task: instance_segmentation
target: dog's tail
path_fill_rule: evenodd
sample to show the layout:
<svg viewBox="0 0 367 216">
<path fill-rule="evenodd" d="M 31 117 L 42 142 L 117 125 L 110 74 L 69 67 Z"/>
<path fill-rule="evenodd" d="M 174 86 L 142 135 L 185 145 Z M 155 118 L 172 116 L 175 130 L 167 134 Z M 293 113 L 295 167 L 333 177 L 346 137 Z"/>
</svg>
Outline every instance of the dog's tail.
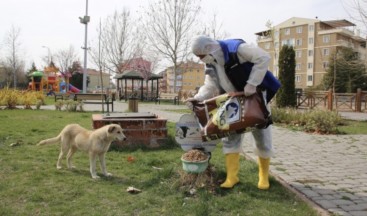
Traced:
<svg viewBox="0 0 367 216">
<path fill-rule="evenodd" d="M 61 135 L 57 135 L 59 136 L 51 138 L 44 140 L 40 141 L 37 145 L 38 146 L 52 144 L 57 143 L 61 141 Z"/>
</svg>

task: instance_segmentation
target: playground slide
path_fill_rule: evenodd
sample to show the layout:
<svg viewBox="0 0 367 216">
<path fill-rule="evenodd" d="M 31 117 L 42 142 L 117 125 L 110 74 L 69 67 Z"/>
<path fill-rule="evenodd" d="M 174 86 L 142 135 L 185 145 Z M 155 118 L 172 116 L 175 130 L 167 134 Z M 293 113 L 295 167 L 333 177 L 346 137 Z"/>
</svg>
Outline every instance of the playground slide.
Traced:
<svg viewBox="0 0 367 216">
<path fill-rule="evenodd" d="M 69 90 L 74 93 L 79 93 L 81 90 L 77 88 L 71 84 L 69 84 Z"/>
</svg>

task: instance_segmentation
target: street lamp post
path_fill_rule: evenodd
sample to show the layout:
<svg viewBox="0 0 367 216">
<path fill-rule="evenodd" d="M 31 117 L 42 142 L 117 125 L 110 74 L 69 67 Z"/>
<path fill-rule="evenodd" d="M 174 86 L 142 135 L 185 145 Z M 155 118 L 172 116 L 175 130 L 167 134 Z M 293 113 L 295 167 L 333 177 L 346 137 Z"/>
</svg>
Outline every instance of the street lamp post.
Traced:
<svg viewBox="0 0 367 216">
<path fill-rule="evenodd" d="M 83 93 L 86 93 L 87 91 L 87 49 L 88 51 L 87 44 L 87 29 L 88 23 L 90 20 L 90 16 L 88 16 L 88 0 L 86 0 L 86 15 L 83 17 L 79 17 L 81 23 L 85 25 L 85 42 L 84 47 L 81 48 L 84 49 L 84 62 L 83 79 Z"/>
</svg>

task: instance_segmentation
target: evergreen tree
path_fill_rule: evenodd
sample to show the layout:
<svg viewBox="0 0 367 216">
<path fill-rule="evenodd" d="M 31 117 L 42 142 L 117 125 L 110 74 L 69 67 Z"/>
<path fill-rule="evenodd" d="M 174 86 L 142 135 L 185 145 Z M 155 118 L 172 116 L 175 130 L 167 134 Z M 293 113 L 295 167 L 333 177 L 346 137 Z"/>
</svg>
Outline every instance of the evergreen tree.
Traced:
<svg viewBox="0 0 367 216">
<path fill-rule="evenodd" d="M 69 80 L 70 84 L 71 84 L 77 88 L 79 89 L 83 89 L 83 70 L 81 65 L 79 61 L 74 61 L 71 68 L 68 68 L 68 70 L 71 74 L 72 75 L 70 79 Z M 87 87 L 89 83 L 90 82 L 89 77 L 87 77 Z"/>
<path fill-rule="evenodd" d="M 276 105 L 279 107 L 295 107 L 297 103 L 295 88 L 295 52 L 292 46 L 284 45 L 281 50 L 279 56 L 279 63 L 278 61 L 279 69 L 279 80 L 281 84 L 281 87 L 278 92 L 276 96 Z"/>
<path fill-rule="evenodd" d="M 322 85 L 325 90 L 333 89 L 334 85 L 334 76 L 335 78 L 335 93 L 351 93 L 355 92 L 359 87 L 363 90 L 367 90 L 367 86 L 366 67 L 362 60 L 360 59 L 358 54 L 351 48 L 345 47 L 341 47 L 337 53 L 333 53 L 330 57 L 329 61 L 330 63 L 327 72 L 323 78 Z"/>
<path fill-rule="evenodd" d="M 31 80 L 30 75 L 32 73 L 35 71 L 39 71 L 38 70 L 34 62 L 33 61 L 31 68 L 27 71 L 26 76 L 28 81 L 30 81 Z"/>
</svg>

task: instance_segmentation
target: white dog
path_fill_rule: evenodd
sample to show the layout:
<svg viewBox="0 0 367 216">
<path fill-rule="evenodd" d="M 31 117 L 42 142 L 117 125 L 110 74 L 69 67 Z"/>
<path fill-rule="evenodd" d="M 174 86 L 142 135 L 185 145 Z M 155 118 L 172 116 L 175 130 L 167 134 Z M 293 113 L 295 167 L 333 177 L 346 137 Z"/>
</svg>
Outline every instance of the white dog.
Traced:
<svg viewBox="0 0 367 216">
<path fill-rule="evenodd" d="M 120 125 L 116 124 L 112 124 L 106 125 L 94 131 L 90 131 L 84 128 L 77 124 L 70 124 L 65 126 L 61 133 L 56 137 L 40 141 L 37 145 L 43 145 L 56 143 L 61 142 L 61 150 L 58 158 L 57 165 L 57 169 L 61 169 L 61 161 L 67 152 L 66 160 L 68 168 L 74 168 L 71 163 L 71 159 L 73 155 L 77 149 L 87 152 L 89 154 L 90 164 L 90 172 L 93 179 L 99 178 L 96 172 L 96 159 L 98 155 L 100 161 L 102 172 L 105 176 L 112 176 L 112 174 L 108 173 L 106 169 L 105 159 L 105 155 L 108 150 L 110 145 L 113 140 L 117 139 L 121 141 L 125 140 L 126 138 Z"/>
</svg>

